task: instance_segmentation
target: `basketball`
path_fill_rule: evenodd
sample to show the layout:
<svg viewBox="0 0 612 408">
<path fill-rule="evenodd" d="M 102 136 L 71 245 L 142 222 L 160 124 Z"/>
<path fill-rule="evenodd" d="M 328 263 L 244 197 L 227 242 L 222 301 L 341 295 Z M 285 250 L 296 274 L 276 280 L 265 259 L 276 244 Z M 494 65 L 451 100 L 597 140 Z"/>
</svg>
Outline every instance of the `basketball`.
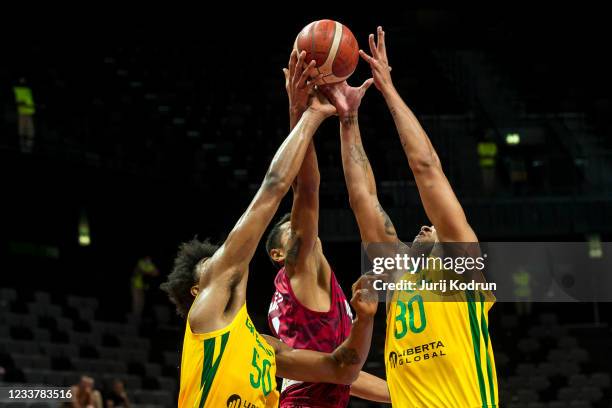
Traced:
<svg viewBox="0 0 612 408">
<path fill-rule="evenodd" d="M 317 75 L 323 75 L 315 84 L 319 85 L 340 82 L 348 78 L 354 71 L 357 65 L 359 57 L 358 50 L 358 44 L 352 32 L 344 25 L 336 21 L 326 19 L 315 21 L 305 26 L 297 36 L 294 47 L 298 52 L 306 51 L 306 63 L 316 60 Z"/>
</svg>

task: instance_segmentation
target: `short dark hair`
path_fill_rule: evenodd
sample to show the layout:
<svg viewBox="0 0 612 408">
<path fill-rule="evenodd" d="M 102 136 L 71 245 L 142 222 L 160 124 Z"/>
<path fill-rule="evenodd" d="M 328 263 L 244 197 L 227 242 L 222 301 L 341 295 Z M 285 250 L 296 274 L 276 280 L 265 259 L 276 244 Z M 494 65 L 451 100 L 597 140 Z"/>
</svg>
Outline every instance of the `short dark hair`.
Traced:
<svg viewBox="0 0 612 408">
<path fill-rule="evenodd" d="M 274 261 L 270 255 L 270 250 L 281 247 L 281 226 L 291 219 L 291 213 L 286 213 L 276 222 L 270 230 L 267 237 L 265 245 L 266 250 L 269 257 L 273 264 L 278 267 L 281 266 L 275 261 Z"/>
<path fill-rule="evenodd" d="M 167 281 L 160 285 L 161 289 L 168 294 L 169 299 L 175 304 L 177 313 L 181 317 L 186 318 L 194 299 L 191 293 L 191 289 L 197 281 L 196 268 L 199 263 L 205 258 L 211 257 L 217 250 L 220 246 L 212 244 L 208 239 L 200 242 L 197 237 L 189 241 L 182 243 L 179 247 L 172 271 L 167 277 Z"/>
</svg>

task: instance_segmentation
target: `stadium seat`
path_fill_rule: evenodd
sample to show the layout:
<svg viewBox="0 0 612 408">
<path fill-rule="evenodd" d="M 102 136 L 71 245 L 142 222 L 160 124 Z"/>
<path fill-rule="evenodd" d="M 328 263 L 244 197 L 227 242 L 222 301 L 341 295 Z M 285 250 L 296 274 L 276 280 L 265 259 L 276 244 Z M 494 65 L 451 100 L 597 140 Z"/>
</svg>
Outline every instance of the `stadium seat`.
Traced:
<svg viewBox="0 0 612 408">
<path fill-rule="evenodd" d="M 528 377 L 534 373 L 536 369 L 536 365 L 529 363 L 519 363 L 516 369 L 516 373 L 521 376 L 526 377 Z"/>
<path fill-rule="evenodd" d="M 569 377 L 574 374 L 578 374 L 580 372 L 580 368 L 579 365 L 573 362 L 566 361 L 562 361 L 562 362 L 558 364 L 559 370 L 559 374 Z"/>
<path fill-rule="evenodd" d="M 577 363 L 582 363 L 587 362 L 590 358 L 588 351 L 582 348 L 577 347 L 568 351 L 568 357 L 570 361 Z"/>
<path fill-rule="evenodd" d="M 24 402 L 8 402 L 10 403 L 5 403 L 1 406 L 4 408 L 28 408 L 28 404 Z"/>
<path fill-rule="evenodd" d="M 52 358 L 65 357 L 71 358 L 78 356 L 78 346 L 70 344 L 58 344 L 50 342 L 40 342 L 39 347 L 42 353 Z"/>
<path fill-rule="evenodd" d="M 98 308 L 99 303 L 97 299 L 89 297 L 80 297 L 71 295 L 67 297 L 67 304 L 72 307 L 78 309 L 88 309 L 92 310 Z"/>
<path fill-rule="evenodd" d="M 32 368 L 23 368 L 22 371 L 24 375 L 25 379 L 28 383 L 45 385 L 43 384 L 52 384 L 48 379 L 52 379 L 53 373 L 51 370 L 38 369 Z"/>
<path fill-rule="evenodd" d="M 51 297 L 49 293 L 47 292 L 39 291 L 35 291 L 34 294 L 34 298 L 37 304 L 51 304 Z"/>
<path fill-rule="evenodd" d="M 578 388 L 583 387 L 587 385 L 589 381 L 586 375 L 580 374 L 575 374 L 571 376 L 570 376 L 568 382 L 570 386 Z"/>
<path fill-rule="evenodd" d="M 8 325 L 12 327 L 27 327 L 29 328 L 37 326 L 37 320 L 36 316 L 24 315 L 20 314 L 9 313 L 5 315 L 6 319 Z"/>
<path fill-rule="evenodd" d="M 33 335 L 33 339 L 37 342 L 48 342 L 50 339 L 50 334 L 48 330 L 38 328 L 34 328 L 32 329 Z"/>
<path fill-rule="evenodd" d="M 577 342 L 576 338 L 575 338 L 571 336 L 565 336 L 560 338 L 558 344 L 559 344 L 559 348 L 567 350 L 572 349 L 578 346 L 578 342 Z"/>
<path fill-rule="evenodd" d="M 531 353 L 539 349 L 540 345 L 539 341 L 536 338 L 526 338 L 522 339 L 517 343 L 517 347 L 521 352 L 526 353 Z"/>
<path fill-rule="evenodd" d="M 38 354 L 39 349 L 37 343 L 33 341 L 23 340 L 18 341 L 10 339 L 0 339 L 0 351 L 4 351 L 8 354 L 18 353 L 17 354 L 31 355 Z"/>
<path fill-rule="evenodd" d="M 601 372 L 597 373 L 595 373 L 591 375 L 590 379 L 590 383 L 594 385 L 596 385 L 602 388 L 609 388 L 611 383 L 610 378 L 610 374 Z"/>
<path fill-rule="evenodd" d="M 575 399 L 580 393 L 581 390 L 577 388 L 569 387 L 564 387 L 559 390 L 557 394 L 557 398 L 560 400 L 567 401 L 571 401 Z"/>
<path fill-rule="evenodd" d="M 600 401 L 603 396 L 602 390 L 597 386 L 588 385 L 582 387 L 579 395 L 582 400 L 594 403 Z"/>
<path fill-rule="evenodd" d="M 550 386 L 550 382 L 548 378 L 548 377 L 541 375 L 537 375 L 530 377 L 530 383 L 532 388 L 538 391 L 541 391 L 546 389 Z"/>
<path fill-rule="evenodd" d="M 133 393 L 135 402 L 149 404 L 157 404 L 168 407 L 173 405 L 176 403 L 173 398 L 171 394 L 167 391 L 161 390 L 157 391 L 153 390 L 135 390 Z"/>
<path fill-rule="evenodd" d="M 157 377 L 161 376 L 162 372 L 161 367 L 159 364 L 155 363 L 145 363 L 145 371 L 147 375 L 148 376 Z"/>
<path fill-rule="evenodd" d="M 575 401 L 571 401 L 569 405 L 569 408 L 592 408 L 592 406 L 589 402 L 580 400 L 573 400 Z"/>
<path fill-rule="evenodd" d="M 120 339 L 121 346 L 125 348 L 136 349 L 148 350 L 150 347 L 150 340 L 138 337 L 127 336 Z"/>
<path fill-rule="evenodd" d="M 178 391 L 178 385 L 176 379 L 167 377 L 158 377 L 157 380 L 159 384 L 161 389 L 167 390 L 174 394 L 174 393 Z"/>
<path fill-rule="evenodd" d="M 4 301 L 10 302 L 14 302 L 17 298 L 17 292 L 15 289 L 11 288 L 0 288 L 0 298 Z"/>
<path fill-rule="evenodd" d="M 545 326 L 554 326 L 558 324 L 558 320 L 557 315 L 550 313 L 544 313 L 539 316 L 539 321 Z"/>
<path fill-rule="evenodd" d="M 12 354 L 11 357 L 15 365 L 15 367 L 20 368 L 48 369 L 50 369 L 51 366 L 49 358 L 45 356 L 41 356 L 20 354 Z"/>
<path fill-rule="evenodd" d="M 180 353 L 171 351 L 166 351 L 162 353 L 163 357 L 163 363 L 169 366 L 174 367 L 179 366 L 180 362 Z"/>
</svg>

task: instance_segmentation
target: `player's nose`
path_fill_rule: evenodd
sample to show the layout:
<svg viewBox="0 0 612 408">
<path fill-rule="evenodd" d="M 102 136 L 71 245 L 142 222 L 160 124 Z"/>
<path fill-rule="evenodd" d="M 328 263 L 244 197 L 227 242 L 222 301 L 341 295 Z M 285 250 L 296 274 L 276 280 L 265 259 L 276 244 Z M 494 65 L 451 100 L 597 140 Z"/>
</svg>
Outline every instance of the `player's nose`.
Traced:
<svg viewBox="0 0 612 408">
<path fill-rule="evenodd" d="M 430 226 L 424 225 L 423 225 L 420 230 L 421 232 L 425 232 L 428 233 L 432 231 L 432 228 Z"/>
</svg>

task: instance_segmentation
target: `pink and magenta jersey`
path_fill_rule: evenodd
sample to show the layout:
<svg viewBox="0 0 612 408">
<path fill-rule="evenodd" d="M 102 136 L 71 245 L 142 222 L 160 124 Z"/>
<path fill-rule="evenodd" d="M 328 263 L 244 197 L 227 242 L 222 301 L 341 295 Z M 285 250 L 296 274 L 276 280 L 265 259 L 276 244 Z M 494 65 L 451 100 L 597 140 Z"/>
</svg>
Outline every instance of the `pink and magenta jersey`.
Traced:
<svg viewBox="0 0 612 408">
<path fill-rule="evenodd" d="M 295 295 L 291 287 L 290 281 L 283 267 L 278 273 L 275 279 L 276 290 L 272 299 L 268 315 L 269 326 L 274 335 L 293 348 L 314 350 L 324 352 L 332 352 L 349 336 L 352 324 L 352 316 L 349 304 L 332 270 L 331 273 L 331 306 L 329 311 L 325 312 L 312 311 L 301 304 Z M 281 393 L 280 408 L 298 407 L 307 408 L 343 408 L 347 406 L 350 395 L 350 386 L 321 383 L 308 383 L 289 380 L 284 380 Z"/>
</svg>

